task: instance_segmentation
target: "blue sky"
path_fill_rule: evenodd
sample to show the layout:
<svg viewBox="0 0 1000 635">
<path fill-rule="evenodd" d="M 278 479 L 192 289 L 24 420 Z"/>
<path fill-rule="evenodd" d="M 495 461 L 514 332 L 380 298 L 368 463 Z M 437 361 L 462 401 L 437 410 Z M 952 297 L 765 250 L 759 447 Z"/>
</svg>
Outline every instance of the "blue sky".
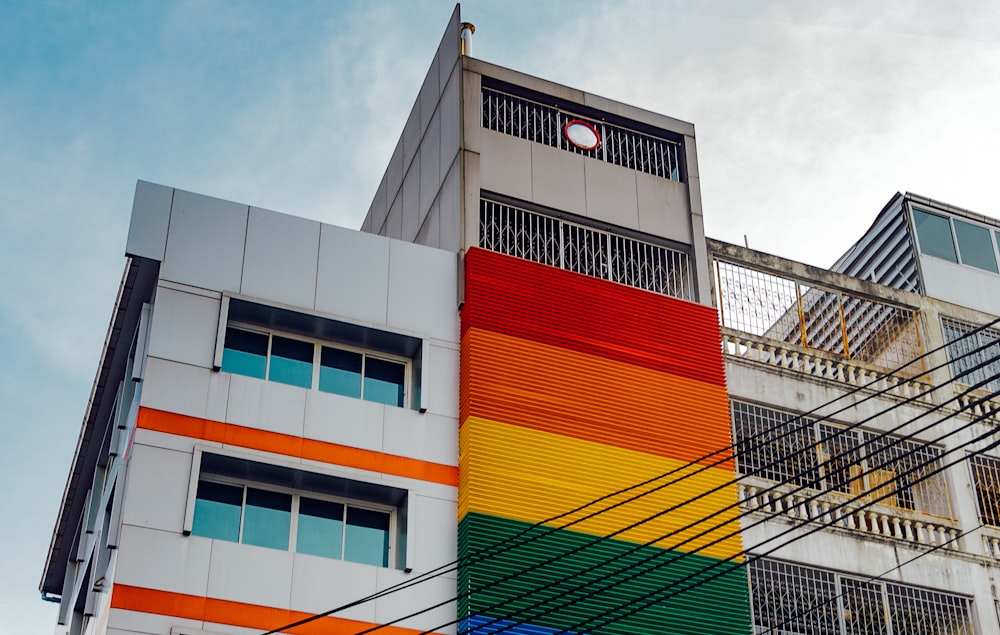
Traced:
<svg viewBox="0 0 1000 635">
<path fill-rule="evenodd" d="M 248 1 L 102 2 L 0 1 L 0 273 L 0 402 L 3 406 L 0 515 L 13 523 L 1 554 L 7 579 L 0 591 L 0 635 L 52 632 L 55 607 L 38 600 L 37 585 L 124 262 L 123 251 L 135 182 L 142 179 L 355 228 L 359 227 L 453 5 L 450 1 Z M 778 0 L 531 2 L 463 2 L 463 18 L 475 23 L 474 56 L 689 121 L 696 124 L 707 234 L 760 249 L 818 265 L 827 266 L 861 234 L 893 192 L 908 190 L 996 217 L 996 148 L 1000 146 L 1000 5 L 994 2 Z"/>
</svg>

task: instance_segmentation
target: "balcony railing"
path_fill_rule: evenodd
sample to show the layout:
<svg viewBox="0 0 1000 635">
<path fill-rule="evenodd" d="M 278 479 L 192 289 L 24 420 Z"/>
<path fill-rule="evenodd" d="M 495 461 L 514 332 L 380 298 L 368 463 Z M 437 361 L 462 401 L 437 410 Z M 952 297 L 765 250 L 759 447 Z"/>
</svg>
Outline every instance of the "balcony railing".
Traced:
<svg viewBox="0 0 1000 635">
<path fill-rule="evenodd" d="M 716 257 L 714 261 L 717 306 L 724 327 L 777 342 L 792 344 L 829 353 L 847 360 L 854 360 L 893 370 L 920 356 L 923 350 L 915 309 L 869 298 L 820 283 L 758 269 L 749 264 Z M 921 361 L 906 367 L 904 374 L 916 374 L 925 369 Z"/>
<path fill-rule="evenodd" d="M 688 254 L 659 245 L 592 228 L 495 201 L 481 199 L 479 246 L 490 250 L 661 294 L 688 300 L 692 299 L 692 281 Z"/>
<path fill-rule="evenodd" d="M 482 91 L 482 126 L 488 129 L 596 159 L 674 181 L 680 181 L 680 143 L 602 121 L 592 119 L 552 106 L 483 86 Z M 595 127 L 602 140 L 595 150 L 586 150 L 569 143 L 562 132 L 565 123 L 581 118 Z"/>
</svg>

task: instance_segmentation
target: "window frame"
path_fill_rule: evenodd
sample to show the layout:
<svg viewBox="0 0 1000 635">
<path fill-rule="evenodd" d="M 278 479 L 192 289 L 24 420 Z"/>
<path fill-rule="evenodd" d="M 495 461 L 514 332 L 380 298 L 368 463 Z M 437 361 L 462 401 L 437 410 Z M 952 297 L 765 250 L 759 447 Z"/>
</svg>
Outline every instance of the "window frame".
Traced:
<svg viewBox="0 0 1000 635">
<path fill-rule="evenodd" d="M 408 573 L 412 570 L 412 523 L 414 491 L 404 485 L 379 482 L 374 478 L 361 480 L 357 474 L 325 469 L 305 468 L 302 464 L 276 459 L 264 460 L 259 456 L 213 447 L 198 445 L 194 449 L 181 534 L 212 540 L 232 541 L 202 536 L 193 532 L 195 509 L 199 482 L 205 481 L 242 487 L 239 537 L 234 544 L 256 546 L 242 542 L 247 490 L 251 487 L 262 490 L 289 494 L 293 497 L 287 551 L 291 554 L 398 570 Z M 340 559 L 296 551 L 299 506 L 302 496 L 328 502 L 342 504 L 346 507 Z M 346 552 L 346 510 L 350 507 L 389 514 L 389 534 L 384 566 L 347 560 L 343 557 Z M 396 504 L 369 500 L 352 496 L 329 494 L 319 489 L 290 487 L 251 476 L 247 478 L 219 473 L 205 466 L 206 455 L 222 461 L 242 464 L 240 470 L 259 473 L 275 469 L 295 475 L 303 475 L 339 481 L 346 487 L 366 487 L 381 491 L 380 496 L 398 496 L 402 499 Z"/>
<path fill-rule="evenodd" d="M 1000 275 L 1000 228 L 986 224 L 964 217 L 957 217 L 945 212 L 927 209 L 920 206 L 910 205 L 910 219 L 912 230 L 920 255 L 927 256 L 978 270 L 989 274 Z M 994 265 L 998 270 L 987 269 L 967 262 L 963 257 L 956 227 L 956 220 L 974 227 L 984 228 L 989 236 L 993 252 Z M 956 261 L 931 254 L 925 251 L 916 224 L 916 216 L 917 212 L 947 220 L 952 244 L 956 257 Z"/>
<path fill-rule="evenodd" d="M 268 336 L 264 373 L 262 380 L 287 385 L 299 386 L 271 379 L 271 363 L 274 338 L 278 337 L 308 343 L 313 346 L 311 377 L 309 390 L 344 396 L 339 393 L 319 389 L 322 353 L 323 347 L 360 354 L 362 358 L 361 383 L 359 399 L 391 406 L 411 409 L 412 386 L 414 381 L 413 360 L 405 357 L 368 349 L 358 346 L 309 337 L 280 330 L 266 329 L 254 324 L 238 321 L 229 321 L 223 329 L 223 351 L 225 350 L 224 339 L 230 328 Z M 397 405 L 365 398 L 366 361 L 370 358 L 402 365 L 404 370 L 402 403 Z M 220 363 L 220 371 L 256 378 L 252 376 L 225 370 Z"/>
<path fill-rule="evenodd" d="M 298 551 L 297 547 L 301 497 L 344 505 L 344 529 L 341 537 L 340 558 L 333 558 L 318 556 L 334 560 L 357 562 L 344 558 L 347 551 L 346 513 L 348 508 L 353 508 L 389 514 L 389 527 L 388 544 L 384 559 L 387 564 L 393 562 L 395 555 L 394 546 L 398 536 L 397 529 L 397 509 L 392 506 L 364 500 L 330 495 L 322 492 L 298 489 L 247 479 L 242 479 L 231 476 L 208 473 L 199 475 L 198 483 L 205 482 L 242 487 L 242 497 L 239 532 L 236 541 L 228 541 L 243 545 L 249 545 L 244 540 L 248 490 L 252 488 L 258 490 L 285 494 L 291 496 L 288 543 L 285 550 L 293 553 L 305 555 L 316 555 Z M 191 535 L 212 539 L 217 539 L 197 534 L 192 530 Z M 384 568 L 392 568 L 387 565 L 375 565 Z"/>
</svg>

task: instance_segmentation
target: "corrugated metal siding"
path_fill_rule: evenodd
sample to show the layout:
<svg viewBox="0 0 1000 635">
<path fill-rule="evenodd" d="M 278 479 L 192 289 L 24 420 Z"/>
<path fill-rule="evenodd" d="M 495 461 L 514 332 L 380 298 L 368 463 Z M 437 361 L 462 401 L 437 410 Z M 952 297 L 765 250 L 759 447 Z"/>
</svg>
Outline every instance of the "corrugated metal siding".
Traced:
<svg viewBox="0 0 1000 635">
<path fill-rule="evenodd" d="M 466 255 L 465 302 L 461 316 L 462 333 L 471 328 L 479 328 L 591 354 L 722 386 L 725 381 L 718 316 L 715 310 L 698 304 L 647 292 L 478 248 L 471 248 Z"/>
<path fill-rule="evenodd" d="M 686 461 L 692 461 L 731 444 L 727 395 L 724 387 L 655 371 L 649 369 L 478 329 L 471 329 L 463 336 L 461 344 L 462 376 L 460 420 L 475 416 Z M 732 461 L 727 461 L 719 467 L 732 470 Z M 716 458 L 729 456 L 727 450 Z"/>
<path fill-rule="evenodd" d="M 621 489 L 675 469 L 695 471 L 692 462 L 718 450 L 706 465 L 722 462 L 697 475 L 567 529 L 531 529 L 528 544 L 493 557 L 464 562 L 459 570 L 461 617 L 480 634 L 499 628 L 484 625 L 485 615 L 512 619 L 510 633 L 543 635 L 633 604 L 636 598 L 680 580 L 689 581 L 705 567 L 742 551 L 739 534 L 706 549 L 707 554 L 685 554 L 738 527 L 726 527 L 686 545 L 681 542 L 717 522 L 736 518 L 734 489 L 728 483 L 733 477 L 730 424 L 717 315 L 709 308 L 479 249 L 467 252 L 460 360 L 459 548 L 461 557 L 506 540 L 534 524 Z M 725 577 L 605 627 L 582 626 L 587 633 L 643 634 L 750 633 L 746 577 L 740 566 L 727 562 Z M 721 491 L 528 574 L 520 572 L 526 567 L 630 525 L 721 484 Z M 568 598 L 581 601 L 550 615 L 524 609 L 538 598 Z M 641 545 L 718 512 L 720 516 L 708 525 L 669 536 L 656 547 Z M 608 586 L 591 599 L 569 590 L 582 582 Z M 630 497 L 628 493 L 556 522 L 561 524 Z M 528 591 L 528 595 L 507 608 L 491 609 L 491 605 Z M 650 554 L 658 555 L 661 566 L 633 567 Z M 515 576 L 508 582 L 492 584 L 507 574 Z"/>
<path fill-rule="evenodd" d="M 472 513 L 459 524 L 459 556 L 464 558 L 494 545 L 507 543 L 520 532 L 528 530 L 526 536 L 515 539 L 514 544 L 533 537 L 531 542 L 463 567 L 459 572 L 459 615 L 499 617 L 557 628 L 571 628 L 584 621 L 622 618 L 604 627 L 583 629 L 587 633 L 625 635 L 688 635 L 698 633 L 747 635 L 750 631 L 749 606 L 745 572 L 740 564 L 722 563 L 712 572 L 727 571 L 725 575 L 626 617 L 621 615 L 638 607 L 636 600 L 678 582 L 681 589 L 704 577 L 699 572 L 720 561 L 698 555 L 684 555 L 648 546 L 629 553 L 636 546 L 613 540 L 604 541 L 523 575 L 519 573 L 525 568 L 581 547 L 593 539 L 587 535 L 565 530 L 547 534 L 541 529 L 529 530 L 525 523 Z M 552 600 L 549 608 L 572 602 L 568 607 L 545 613 L 545 607 L 531 608 L 540 600 Z M 480 591 L 474 591 L 509 574 L 519 574 L 513 579 Z M 526 597 L 499 609 L 490 607 L 525 592 Z M 590 591 L 600 591 L 592 597 L 582 597 Z M 583 591 L 575 588 L 587 582 Z M 490 632 L 486 626 L 478 632 Z"/>
<path fill-rule="evenodd" d="M 559 526 L 621 503 L 625 504 L 573 525 L 572 530 L 597 536 L 607 536 L 711 490 L 719 490 L 618 535 L 615 539 L 640 544 L 656 541 L 656 546 L 691 551 L 721 540 L 698 553 L 722 559 L 742 552 L 733 472 L 711 467 L 691 476 L 698 468 L 685 462 L 471 417 L 464 424 L 460 433 L 460 482 L 459 519 L 472 511 L 533 523 L 543 521 L 559 511 L 577 508 L 610 493 L 675 471 L 671 476 L 613 498 L 556 521 Z M 624 501 L 649 492 L 633 501 Z M 708 518 L 723 509 L 718 516 Z"/>
</svg>

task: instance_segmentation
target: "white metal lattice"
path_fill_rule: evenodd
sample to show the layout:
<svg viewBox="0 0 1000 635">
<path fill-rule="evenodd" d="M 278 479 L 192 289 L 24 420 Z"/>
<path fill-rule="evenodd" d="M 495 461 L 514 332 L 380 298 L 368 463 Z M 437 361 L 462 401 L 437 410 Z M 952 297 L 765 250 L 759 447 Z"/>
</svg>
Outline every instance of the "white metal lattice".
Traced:
<svg viewBox="0 0 1000 635">
<path fill-rule="evenodd" d="M 601 121 L 592 120 L 562 109 L 483 86 L 482 91 L 482 126 L 488 129 L 575 153 L 588 156 L 617 165 L 676 181 L 680 180 L 679 157 L 680 143 Z M 562 126 L 574 119 L 584 119 L 594 126 L 601 138 L 601 144 L 594 150 L 586 150 L 570 144 L 562 134 Z"/>
<path fill-rule="evenodd" d="M 691 274 L 688 254 L 659 245 L 599 230 L 494 201 L 481 199 L 479 245 L 486 249 L 669 296 L 689 300 L 693 299 Z"/>
<path fill-rule="evenodd" d="M 757 559 L 747 564 L 756 634 L 812 635 L 974 635 L 970 599 L 960 595 L 878 580 L 869 580 L 822 569 L 768 559 Z"/>
</svg>

